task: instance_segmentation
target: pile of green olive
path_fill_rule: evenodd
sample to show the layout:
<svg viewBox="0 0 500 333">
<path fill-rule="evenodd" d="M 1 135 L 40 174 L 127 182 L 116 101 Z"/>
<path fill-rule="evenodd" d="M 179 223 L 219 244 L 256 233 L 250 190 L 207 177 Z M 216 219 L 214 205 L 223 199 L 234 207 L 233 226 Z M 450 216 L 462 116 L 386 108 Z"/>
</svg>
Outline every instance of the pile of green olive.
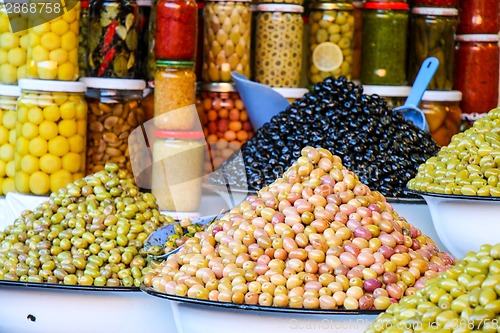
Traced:
<svg viewBox="0 0 500 333">
<path fill-rule="evenodd" d="M 187 239 L 179 252 L 170 256 L 144 277 L 144 283 L 163 293 L 215 301 L 278 307 L 336 309 L 385 309 L 405 295 L 413 295 L 429 279 L 452 266 L 454 259 L 447 253 L 439 252 L 434 242 L 393 211 L 392 207 L 379 192 L 373 191 L 359 181 L 358 177 L 343 166 L 340 157 L 332 155 L 327 149 L 307 147 L 302 150 L 302 156 L 276 181 L 231 210 L 204 230 Z"/>
<path fill-rule="evenodd" d="M 419 167 L 416 177 L 408 182 L 408 188 L 420 191 L 444 194 L 500 197 L 500 107 L 490 111 L 486 116 L 474 122 L 473 126 L 462 133 L 457 134 L 452 137 L 451 142 L 448 146 L 442 147 L 437 156 L 432 157 Z"/>
<path fill-rule="evenodd" d="M 154 196 L 148 193 L 141 193 L 124 170 L 119 170 L 116 164 L 107 164 L 103 170 L 75 182 L 51 194 L 50 199 L 33 210 L 27 210 L 0 234 L 0 279 L 13 281 L 75 285 L 116 286 L 139 286 L 145 273 L 152 269 L 139 253 L 147 237 L 155 230 L 166 223 L 174 223 L 173 219 L 159 214 Z"/>
<path fill-rule="evenodd" d="M 429 281 L 415 295 L 405 298 L 398 304 L 394 304 L 378 317 L 365 333 L 431 332 L 498 332 L 500 317 L 500 244 L 495 245 L 483 245 L 477 253 L 470 252 L 452 268 L 441 274 L 435 279 Z"/>
</svg>

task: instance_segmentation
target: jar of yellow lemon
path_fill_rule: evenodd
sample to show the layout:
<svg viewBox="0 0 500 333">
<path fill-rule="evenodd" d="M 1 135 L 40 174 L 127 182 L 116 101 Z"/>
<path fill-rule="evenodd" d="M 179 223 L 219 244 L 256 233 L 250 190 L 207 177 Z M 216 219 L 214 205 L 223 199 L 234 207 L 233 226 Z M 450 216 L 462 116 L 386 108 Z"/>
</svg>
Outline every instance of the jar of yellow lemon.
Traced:
<svg viewBox="0 0 500 333">
<path fill-rule="evenodd" d="M 58 190 L 71 182 L 84 177 L 85 167 L 87 119 L 87 105 L 84 98 L 86 87 L 82 82 L 65 82 L 46 80 L 20 79 L 18 84 L 22 92 L 17 104 L 17 111 L 15 161 L 15 187 L 17 192 L 28 194 L 45 195 Z"/>
</svg>

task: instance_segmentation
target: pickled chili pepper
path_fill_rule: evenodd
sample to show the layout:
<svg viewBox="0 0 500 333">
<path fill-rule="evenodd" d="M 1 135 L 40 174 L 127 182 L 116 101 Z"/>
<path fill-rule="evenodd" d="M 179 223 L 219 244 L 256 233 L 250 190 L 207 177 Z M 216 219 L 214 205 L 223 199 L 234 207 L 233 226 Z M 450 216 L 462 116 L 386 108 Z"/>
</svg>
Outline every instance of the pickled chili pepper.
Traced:
<svg viewBox="0 0 500 333">
<path fill-rule="evenodd" d="M 156 59 L 181 60 L 185 60 L 190 61 L 194 60 L 196 54 L 197 18 L 197 3 L 193 0 L 159 0 L 156 9 L 156 15 L 157 25 L 155 43 L 155 51 Z"/>
<path fill-rule="evenodd" d="M 109 50 L 104 57 L 100 67 L 99 68 L 98 72 L 98 76 L 102 76 L 105 72 L 113 60 L 116 53 L 116 49 L 114 48 L 113 48 Z"/>
<path fill-rule="evenodd" d="M 116 28 L 118 26 L 118 22 L 117 20 L 113 20 L 110 25 L 106 28 L 106 32 L 104 35 L 102 50 L 102 52 L 107 52 L 110 46 L 114 36 L 115 36 Z"/>
</svg>

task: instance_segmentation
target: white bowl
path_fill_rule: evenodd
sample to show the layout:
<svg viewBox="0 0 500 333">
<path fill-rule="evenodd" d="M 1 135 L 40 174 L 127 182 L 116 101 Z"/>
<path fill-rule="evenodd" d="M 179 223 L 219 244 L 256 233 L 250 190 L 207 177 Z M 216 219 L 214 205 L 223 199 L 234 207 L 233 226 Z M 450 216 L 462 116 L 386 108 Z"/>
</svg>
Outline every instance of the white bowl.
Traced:
<svg viewBox="0 0 500 333">
<path fill-rule="evenodd" d="M 177 333 L 173 317 L 170 303 L 148 295 L 136 288 L 86 287 L 26 283 L 0 281 L 0 332 L 11 333 L 17 332 L 28 333 L 62 333 L 73 332 L 77 333 L 98 332 L 153 332 L 158 331 L 172 333 Z"/>
<path fill-rule="evenodd" d="M 458 258 L 462 258 L 470 251 L 477 251 L 484 244 L 495 244 L 500 242 L 500 234 L 498 231 L 500 224 L 500 198 L 456 195 L 447 195 L 424 192 L 415 192 L 420 194 L 426 201 L 429 207 L 435 229 L 442 243 L 444 244 L 451 254 Z"/>
<path fill-rule="evenodd" d="M 178 333 L 202 333 L 218 331 L 224 333 L 234 332 L 241 333 L 277 332 L 281 333 L 315 331 L 347 333 L 359 333 L 365 331 L 373 322 L 381 311 L 324 310 L 280 308 L 241 304 L 207 301 L 169 295 L 161 293 L 146 287 L 141 287 L 142 290 L 167 302 L 171 303 L 173 313 L 177 327 Z"/>
</svg>

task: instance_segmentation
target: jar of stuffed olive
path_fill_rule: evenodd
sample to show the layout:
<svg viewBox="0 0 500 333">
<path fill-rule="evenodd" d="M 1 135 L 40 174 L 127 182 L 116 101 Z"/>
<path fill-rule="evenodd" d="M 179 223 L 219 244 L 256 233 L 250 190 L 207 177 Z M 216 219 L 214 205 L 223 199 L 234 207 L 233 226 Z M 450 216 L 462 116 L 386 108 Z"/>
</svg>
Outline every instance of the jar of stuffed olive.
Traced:
<svg viewBox="0 0 500 333">
<path fill-rule="evenodd" d="M 14 155 L 16 144 L 16 138 L 17 100 L 21 93 L 20 89 L 16 86 L 12 85 L 0 85 L 0 196 L 6 195 L 7 193 L 15 191 L 15 181 L 14 183 L 15 169 Z"/>
<path fill-rule="evenodd" d="M 429 57 L 434 57 L 438 59 L 439 65 L 436 72 L 428 86 L 428 90 L 452 90 L 454 81 L 454 64 L 455 40 L 454 40 L 458 17 L 458 10 L 453 8 L 422 8 L 414 7 L 412 11 L 410 39 L 409 67 L 408 74 L 408 83 L 413 84 L 423 62 Z"/>
<path fill-rule="evenodd" d="M 87 87 L 86 99 L 89 105 L 88 122 L 87 161 L 87 175 L 103 170 L 106 163 L 113 163 L 118 165 L 120 169 L 127 171 L 129 176 L 133 176 L 131 157 L 135 156 L 135 150 L 146 148 L 139 145 L 129 145 L 129 135 L 134 129 L 143 124 L 145 115 L 141 102 L 146 84 L 143 80 L 92 78 L 81 78 Z"/>
<path fill-rule="evenodd" d="M 138 46 L 138 21 L 137 16 L 138 10 L 136 0 L 94 0 L 90 2 L 89 12 L 89 33 L 88 50 L 89 54 L 87 76 L 94 77 L 119 78 L 136 78 L 140 70 L 137 63 L 139 49 Z"/>
<path fill-rule="evenodd" d="M 87 105 L 84 98 L 85 85 L 79 82 L 67 82 L 44 80 L 21 79 L 19 83 L 22 93 L 18 101 L 17 110 L 15 162 L 15 182 L 16 192 L 39 195 L 46 195 L 56 191 L 74 181 L 83 178 L 85 174 L 85 165 L 87 121 Z"/>
<path fill-rule="evenodd" d="M 27 58 L 27 51 L 29 43 L 27 30 L 28 26 L 28 21 L 25 15 L 20 15 L 10 12 L 8 14 L 4 3 L 0 3 L 0 53 L 1 57 L 0 66 L 0 83 L 5 84 L 17 84 L 18 80 L 27 76 L 26 60 Z"/>
<path fill-rule="evenodd" d="M 247 77 L 250 77 L 251 55 L 251 28 L 252 15 L 250 4 L 251 0 L 225 1 L 212 0 L 207 2 L 204 9 L 204 61 L 202 71 L 203 80 L 207 82 L 232 82 L 230 72 L 235 71 L 240 73 Z"/>
<path fill-rule="evenodd" d="M 258 5 L 256 40 L 256 49 L 254 75 L 255 81 L 273 87 L 299 87 L 301 75 L 302 61 L 303 22 L 301 13 L 305 10 L 302 6 L 293 5 L 271 4 Z"/>
<path fill-rule="evenodd" d="M 351 77 L 353 60 L 354 19 L 353 12 L 353 5 L 345 3 L 312 3 L 310 13 L 310 36 L 309 45 L 310 53 L 309 80 L 312 85 L 322 81 L 329 76 L 342 76 Z"/>
<path fill-rule="evenodd" d="M 407 41 L 407 37 L 409 14 L 409 7 L 407 3 L 397 2 L 366 2 L 364 6 L 363 15 L 363 29 L 361 79 L 361 83 L 371 85 L 392 85 L 401 86 L 406 84 Z"/>
<path fill-rule="evenodd" d="M 379 96 L 383 98 L 386 102 L 389 108 L 392 109 L 404 105 L 405 102 L 411 90 L 411 86 L 391 86 L 369 85 L 363 85 L 363 94 L 370 95 L 374 94 Z"/>
</svg>

